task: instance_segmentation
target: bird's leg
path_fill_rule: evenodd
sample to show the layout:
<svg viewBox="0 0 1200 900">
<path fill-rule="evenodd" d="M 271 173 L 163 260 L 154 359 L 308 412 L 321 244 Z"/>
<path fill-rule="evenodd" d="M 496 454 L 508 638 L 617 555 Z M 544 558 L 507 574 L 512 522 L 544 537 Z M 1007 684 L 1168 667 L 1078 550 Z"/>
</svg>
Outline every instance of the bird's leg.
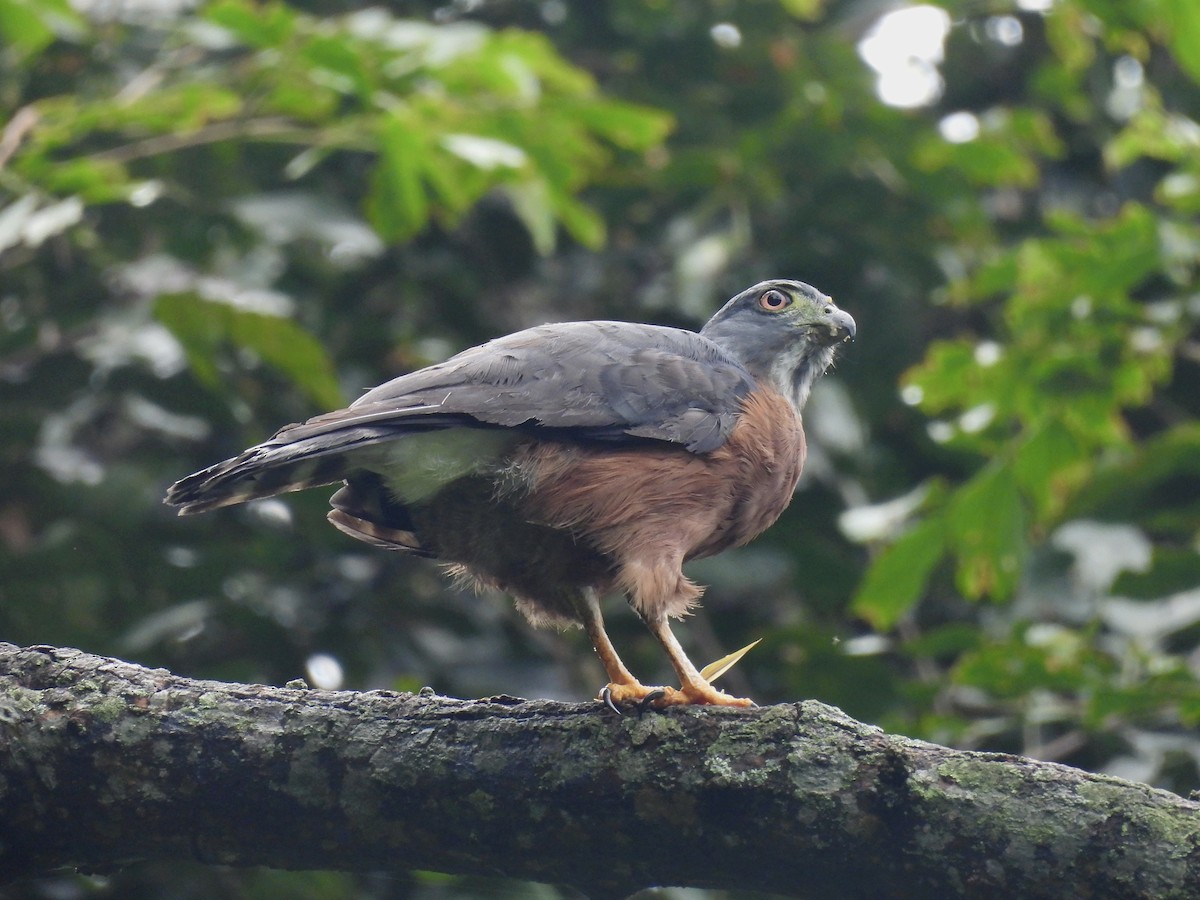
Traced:
<svg viewBox="0 0 1200 900">
<path fill-rule="evenodd" d="M 615 710 L 616 704 L 640 702 L 664 689 L 642 685 L 629 671 L 619 657 L 604 628 L 598 597 L 594 590 L 586 589 L 577 608 L 588 636 L 609 678 L 609 682 L 600 693 L 606 704 Z"/>
<path fill-rule="evenodd" d="M 671 630 L 666 615 L 659 615 L 651 618 L 643 617 L 646 625 L 663 646 L 680 681 L 680 690 L 668 689 L 663 696 L 653 701 L 654 707 L 683 704 L 701 704 L 746 707 L 755 705 L 751 700 L 732 696 L 713 687 L 700 673 L 691 662 Z"/>
</svg>

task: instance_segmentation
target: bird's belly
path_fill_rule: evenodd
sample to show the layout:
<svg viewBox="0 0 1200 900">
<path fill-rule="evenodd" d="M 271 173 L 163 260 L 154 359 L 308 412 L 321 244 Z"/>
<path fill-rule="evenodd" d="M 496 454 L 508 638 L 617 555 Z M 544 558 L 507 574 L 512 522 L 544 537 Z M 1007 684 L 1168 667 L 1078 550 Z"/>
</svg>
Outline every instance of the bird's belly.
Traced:
<svg viewBox="0 0 1200 900">
<path fill-rule="evenodd" d="M 620 565 L 633 558 L 679 560 L 715 554 L 728 547 L 746 543 L 773 523 L 790 501 L 803 462 L 805 446 L 799 418 L 786 398 L 773 394 L 756 401 L 751 394 L 745 413 L 724 445 L 709 454 L 695 454 L 677 446 L 653 443 L 617 448 L 567 444 L 529 444 L 521 468 L 528 473 L 529 490 L 526 505 L 532 517 L 555 528 L 568 530 Z"/>
<path fill-rule="evenodd" d="M 774 523 L 790 503 L 804 462 L 806 448 L 798 417 L 793 428 L 785 427 L 790 418 L 781 426 L 778 422 L 767 428 L 760 428 L 752 419 L 747 425 L 745 417 L 722 450 L 719 464 L 730 496 L 725 514 L 710 536 L 691 550 L 687 558 L 699 558 L 714 555 L 730 547 L 744 545 L 759 535 Z"/>
<path fill-rule="evenodd" d="M 689 553 L 688 558 L 701 558 L 717 554 L 730 547 L 743 545 L 751 541 L 774 523 L 790 503 L 800 471 L 799 458 L 794 465 L 784 465 L 769 469 L 755 469 L 748 473 L 748 477 L 736 483 L 728 513 L 713 534 Z"/>
<path fill-rule="evenodd" d="M 678 566 L 686 559 L 711 555 L 749 541 L 771 525 L 789 503 L 806 451 L 800 421 L 789 401 L 774 392 L 752 392 L 725 444 L 710 453 L 697 454 L 677 445 L 655 441 L 625 444 L 583 443 L 469 429 L 448 430 L 399 440 L 375 469 L 393 500 L 380 505 L 384 516 L 393 515 L 395 528 L 411 528 L 419 551 L 453 565 L 479 583 L 511 592 L 532 621 L 566 622 L 576 618 L 575 600 L 584 588 L 603 592 L 651 572 L 682 579 Z M 689 603 L 686 596 L 667 611 L 679 615 Z"/>
<path fill-rule="evenodd" d="M 506 489 L 493 473 L 464 477 L 442 488 L 428 503 L 412 506 L 410 513 L 423 546 L 440 561 L 458 566 L 462 574 L 470 575 L 477 584 L 540 600 L 546 618 L 574 618 L 571 600 L 583 586 L 606 587 L 612 576 L 612 565 L 598 551 L 569 532 L 531 519 L 520 495 Z"/>
</svg>

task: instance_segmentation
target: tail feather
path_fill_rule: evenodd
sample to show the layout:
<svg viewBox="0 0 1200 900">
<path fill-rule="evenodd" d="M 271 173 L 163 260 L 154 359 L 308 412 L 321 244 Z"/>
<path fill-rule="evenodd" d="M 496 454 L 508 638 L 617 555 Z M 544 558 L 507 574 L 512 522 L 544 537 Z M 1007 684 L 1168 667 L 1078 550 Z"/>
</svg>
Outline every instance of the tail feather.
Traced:
<svg viewBox="0 0 1200 900">
<path fill-rule="evenodd" d="M 169 505 L 179 507 L 179 515 L 189 515 L 289 492 L 336 483 L 344 479 L 354 467 L 347 455 L 353 450 L 397 435 L 396 429 L 374 428 L 347 429 L 296 441 L 269 441 L 251 448 L 237 456 L 190 475 L 171 486 L 164 500 Z"/>
<path fill-rule="evenodd" d="M 230 465 L 234 460 L 211 467 L 179 481 L 168 489 L 165 502 L 178 508 L 179 515 L 192 515 L 290 492 L 328 485 L 340 481 L 349 469 L 344 460 L 337 458 L 328 458 L 321 461 L 324 465 L 314 465 L 315 461 L 262 469 L 246 469 Z"/>
<path fill-rule="evenodd" d="M 378 473 L 358 472 L 350 475 L 343 486 L 329 499 L 333 509 L 327 516 L 330 522 L 344 533 L 382 549 L 398 550 L 433 559 L 437 555 L 424 545 L 416 534 L 416 529 L 409 509 L 390 494 Z"/>
<path fill-rule="evenodd" d="M 423 546 L 415 534 L 411 531 L 384 526 L 356 516 L 342 509 L 333 509 L 327 515 L 328 520 L 343 533 L 381 549 L 406 552 L 427 558 L 434 558 L 435 554 Z"/>
<path fill-rule="evenodd" d="M 195 514 L 294 491 L 342 482 L 346 484 L 330 498 L 334 508 L 328 515 L 329 521 L 342 532 L 379 548 L 403 551 L 426 557 L 436 556 L 418 540 L 407 508 L 390 494 L 381 475 L 371 470 L 370 450 L 363 449 L 405 432 L 395 428 L 356 427 L 296 440 L 282 440 L 275 438 L 182 479 L 169 488 L 164 502 L 179 508 L 180 515 Z"/>
</svg>

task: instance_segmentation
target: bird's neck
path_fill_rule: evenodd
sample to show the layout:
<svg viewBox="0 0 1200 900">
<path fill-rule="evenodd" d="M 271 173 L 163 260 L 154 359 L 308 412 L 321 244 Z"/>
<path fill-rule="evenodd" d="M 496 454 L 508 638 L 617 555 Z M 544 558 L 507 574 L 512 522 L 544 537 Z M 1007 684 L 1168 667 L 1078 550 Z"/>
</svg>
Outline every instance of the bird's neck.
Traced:
<svg viewBox="0 0 1200 900">
<path fill-rule="evenodd" d="M 818 348 L 799 344 L 785 350 L 775 357 L 763 373 L 753 373 L 790 400 L 798 414 L 805 405 L 817 378 L 824 373 L 832 361 L 832 351 L 828 348 Z"/>
</svg>

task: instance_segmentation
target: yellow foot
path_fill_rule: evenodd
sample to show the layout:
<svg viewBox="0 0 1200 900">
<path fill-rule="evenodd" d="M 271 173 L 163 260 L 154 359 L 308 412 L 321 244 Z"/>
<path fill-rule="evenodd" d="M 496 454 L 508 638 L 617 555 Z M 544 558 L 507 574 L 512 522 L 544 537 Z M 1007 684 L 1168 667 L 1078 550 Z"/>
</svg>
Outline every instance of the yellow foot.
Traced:
<svg viewBox="0 0 1200 900">
<path fill-rule="evenodd" d="M 660 709 L 676 705 L 711 705 L 741 707 L 750 707 L 755 705 L 750 699 L 731 696 L 707 684 L 694 685 L 677 689 L 669 687 L 651 687 L 635 682 L 631 684 L 610 684 L 601 690 L 598 698 L 619 714 L 621 706 L 636 706 L 643 709 L 648 708 Z"/>
</svg>

